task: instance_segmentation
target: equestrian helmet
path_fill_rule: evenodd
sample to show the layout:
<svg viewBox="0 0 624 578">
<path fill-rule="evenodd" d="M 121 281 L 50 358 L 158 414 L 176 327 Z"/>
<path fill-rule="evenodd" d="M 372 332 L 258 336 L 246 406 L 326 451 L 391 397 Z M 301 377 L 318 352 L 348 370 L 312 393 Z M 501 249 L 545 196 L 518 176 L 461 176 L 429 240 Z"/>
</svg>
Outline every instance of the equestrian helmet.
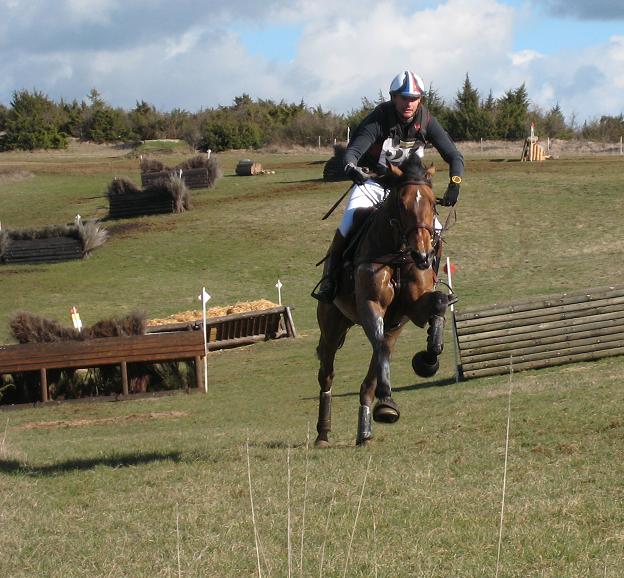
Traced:
<svg viewBox="0 0 624 578">
<path fill-rule="evenodd" d="M 398 95 L 396 94 L 406 97 L 412 97 L 417 98 L 422 97 L 425 91 L 424 82 L 421 77 L 410 71 L 403 71 L 394 77 L 390 86 L 390 96 Z"/>
</svg>

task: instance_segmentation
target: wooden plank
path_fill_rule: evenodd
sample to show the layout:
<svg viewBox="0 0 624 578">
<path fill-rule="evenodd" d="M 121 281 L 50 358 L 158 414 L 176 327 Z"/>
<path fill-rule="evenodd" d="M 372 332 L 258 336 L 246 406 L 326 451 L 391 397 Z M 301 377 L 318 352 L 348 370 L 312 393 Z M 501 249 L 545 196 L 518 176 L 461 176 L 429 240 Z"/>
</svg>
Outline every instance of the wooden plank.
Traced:
<svg viewBox="0 0 624 578">
<path fill-rule="evenodd" d="M 544 308 L 491 316 L 475 318 L 457 322 L 458 328 L 465 334 L 479 331 L 483 328 L 495 329 L 520 325 L 537 320 L 546 321 L 591 315 L 609 312 L 624 311 L 624 296 L 612 298 Z"/>
<path fill-rule="evenodd" d="M 576 354 L 522 363 L 517 363 L 513 359 L 513 370 L 518 371 L 532 369 L 537 369 L 585 361 L 592 361 L 610 357 L 624 355 L 624 347 L 613 348 L 613 349 Z M 473 378 L 504 374 L 509 372 L 509 359 L 507 359 L 507 364 L 502 366 L 491 367 L 462 371 L 463 378 Z"/>
<path fill-rule="evenodd" d="M 608 349 L 613 347 L 612 343 L 620 344 L 624 344 L 624 330 L 619 333 L 608 335 L 598 338 L 594 336 L 583 339 L 575 339 L 571 340 L 565 339 L 556 342 L 540 345 L 533 344 L 523 347 L 510 347 L 504 350 L 474 354 L 470 355 L 466 354 L 461 354 L 462 365 L 465 367 L 481 362 L 494 360 L 507 359 L 511 356 L 515 359 L 521 359 L 525 356 L 533 354 L 538 354 L 550 352 L 551 356 L 559 356 L 564 350 L 586 346 L 595 346 L 604 345 L 604 349 Z"/>
<path fill-rule="evenodd" d="M 620 319 L 611 313 L 605 313 L 591 316 L 552 322 L 532 324 L 504 329 L 483 332 L 478 334 L 473 334 L 463 335 L 460 330 L 458 337 L 460 345 L 474 347 L 474 342 L 478 340 L 480 341 L 513 335 L 523 335 L 537 333 L 541 331 L 554 330 L 565 331 L 571 327 L 587 326 L 591 323 L 605 322 L 607 325 L 614 322 L 614 319 Z"/>
<path fill-rule="evenodd" d="M 518 348 L 570 341 L 576 339 L 584 339 L 590 337 L 598 339 L 601 337 L 624 332 L 624 319 L 613 319 L 611 325 L 594 329 L 575 331 L 579 328 L 572 328 L 573 331 L 563 333 L 559 330 L 551 331 L 549 335 L 520 339 L 521 336 L 514 335 L 490 341 L 485 341 L 479 344 L 475 347 L 466 348 L 462 348 L 461 353 L 462 358 L 468 358 L 473 355 L 497 352 L 506 352 L 511 349 Z"/>
<path fill-rule="evenodd" d="M 489 306 L 476 306 L 467 308 L 460 311 L 456 311 L 455 316 L 458 323 L 465 320 L 476 318 L 484 318 L 489 316 L 513 313 L 519 311 L 527 311 L 535 309 L 542 309 L 558 305 L 563 305 L 607 298 L 624 296 L 624 285 L 613 285 L 613 286 L 590 289 L 586 291 L 575 293 L 565 293 L 548 296 L 536 297 L 529 300 L 505 304 L 497 304 Z"/>
</svg>

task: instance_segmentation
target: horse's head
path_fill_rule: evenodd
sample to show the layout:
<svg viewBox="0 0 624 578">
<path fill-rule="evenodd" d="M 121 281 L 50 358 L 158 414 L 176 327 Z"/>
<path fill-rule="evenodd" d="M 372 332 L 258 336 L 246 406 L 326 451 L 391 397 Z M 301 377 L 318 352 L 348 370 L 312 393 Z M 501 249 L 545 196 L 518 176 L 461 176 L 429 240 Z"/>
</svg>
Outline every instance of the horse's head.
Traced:
<svg viewBox="0 0 624 578">
<path fill-rule="evenodd" d="M 425 168 L 417 155 L 411 155 L 399 168 L 389 163 L 389 170 L 394 179 L 393 192 L 395 207 L 394 223 L 399 232 L 404 249 L 409 251 L 417 267 L 424 270 L 432 266 L 434 257 L 434 238 L 435 198 L 431 183 L 431 178 L 435 171 L 434 167 Z"/>
</svg>

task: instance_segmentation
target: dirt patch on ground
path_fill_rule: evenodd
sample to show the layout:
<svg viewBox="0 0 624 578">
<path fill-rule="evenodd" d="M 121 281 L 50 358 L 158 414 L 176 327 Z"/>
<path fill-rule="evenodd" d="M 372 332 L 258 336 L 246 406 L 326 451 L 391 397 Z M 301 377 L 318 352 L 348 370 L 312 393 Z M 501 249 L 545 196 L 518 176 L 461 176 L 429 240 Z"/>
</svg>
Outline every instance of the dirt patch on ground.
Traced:
<svg viewBox="0 0 624 578">
<path fill-rule="evenodd" d="M 0 169 L 0 185 L 10 184 L 27 180 L 36 176 L 32 172 L 24 170 L 14 170 Z"/>
<path fill-rule="evenodd" d="M 215 307 L 208 309 L 206 313 L 209 318 L 241 313 L 264 310 L 279 307 L 279 305 L 264 299 L 247 302 L 239 302 L 231 306 Z M 195 310 L 177 313 L 167 317 L 158 319 L 152 319 L 147 321 L 147 326 L 157 326 L 181 323 L 193 322 L 202 320 L 202 311 Z"/>
<path fill-rule="evenodd" d="M 175 418 L 185 417 L 189 415 L 187 412 L 177 411 L 172 411 L 168 412 L 152 412 L 145 414 L 131 414 L 126 416 L 122 416 L 106 418 L 82 419 L 74 420 L 64 420 L 29 423 L 11 428 L 17 430 L 52 429 L 87 427 L 112 424 L 147 421 L 156 419 Z"/>
</svg>

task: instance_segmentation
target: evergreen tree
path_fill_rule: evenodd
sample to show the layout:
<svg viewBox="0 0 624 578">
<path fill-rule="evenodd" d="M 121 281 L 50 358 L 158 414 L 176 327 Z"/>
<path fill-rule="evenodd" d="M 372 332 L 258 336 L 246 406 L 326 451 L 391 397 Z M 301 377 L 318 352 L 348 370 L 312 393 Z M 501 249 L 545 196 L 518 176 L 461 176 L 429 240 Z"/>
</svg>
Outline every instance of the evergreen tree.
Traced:
<svg viewBox="0 0 624 578">
<path fill-rule="evenodd" d="M 2 147 L 8 150 L 14 149 L 31 150 L 38 149 L 65 148 L 67 144 L 67 135 L 60 130 L 60 125 L 62 120 L 59 107 L 44 94 L 36 90 L 31 93 L 26 90 L 14 92 L 10 109 L 7 114 L 5 122 L 5 134 L 2 140 Z"/>
<path fill-rule="evenodd" d="M 462 89 L 457 94 L 455 101 L 455 106 L 449 118 L 448 127 L 449 132 L 454 139 L 459 140 L 477 140 L 483 136 L 482 116 L 480 106 L 480 99 L 478 91 L 471 84 L 468 74 L 466 74 L 465 80 Z"/>
<path fill-rule="evenodd" d="M 529 100 L 524 82 L 520 87 L 515 90 L 509 90 L 497 101 L 497 117 L 496 121 L 498 138 L 509 140 L 514 140 L 526 138 L 528 131 L 528 112 Z"/>
</svg>

